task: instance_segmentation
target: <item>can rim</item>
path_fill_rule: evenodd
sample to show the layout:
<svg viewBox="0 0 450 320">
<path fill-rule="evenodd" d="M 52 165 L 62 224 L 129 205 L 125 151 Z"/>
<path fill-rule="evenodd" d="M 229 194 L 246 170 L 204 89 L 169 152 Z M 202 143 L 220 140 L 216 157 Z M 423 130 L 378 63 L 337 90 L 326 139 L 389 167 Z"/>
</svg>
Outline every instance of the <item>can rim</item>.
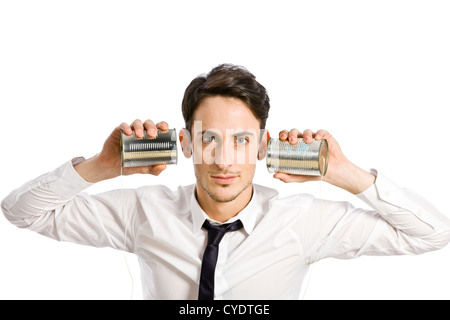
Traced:
<svg viewBox="0 0 450 320">
<path fill-rule="evenodd" d="M 321 167 L 320 164 L 320 158 L 319 161 L 319 171 L 323 177 L 326 173 L 328 168 L 329 152 L 329 149 L 328 142 L 326 139 L 322 139 L 321 142 L 321 144 L 319 148 L 319 156 L 323 157 L 322 156 L 322 150 L 323 146 L 326 150 L 325 149 L 325 154 L 326 158 L 324 159 L 325 163 L 324 167 Z"/>
<path fill-rule="evenodd" d="M 175 153 L 176 157 L 175 158 L 175 164 L 178 164 L 178 148 L 177 137 L 176 128 L 173 128 L 173 133 L 172 133 L 175 137 L 174 142 L 175 140 Z"/>
<path fill-rule="evenodd" d="M 123 169 L 124 165 L 124 150 L 123 137 L 124 133 L 121 129 L 120 143 L 121 157 L 121 166 Z"/>
</svg>

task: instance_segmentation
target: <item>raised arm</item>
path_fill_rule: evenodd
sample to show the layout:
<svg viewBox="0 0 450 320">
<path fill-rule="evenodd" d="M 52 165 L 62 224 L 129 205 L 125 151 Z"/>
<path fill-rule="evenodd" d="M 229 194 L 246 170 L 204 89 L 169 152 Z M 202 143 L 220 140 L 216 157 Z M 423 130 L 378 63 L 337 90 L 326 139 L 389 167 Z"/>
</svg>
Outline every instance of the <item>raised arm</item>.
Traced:
<svg viewBox="0 0 450 320">
<path fill-rule="evenodd" d="M 421 253 L 442 248 L 450 241 L 450 219 L 441 213 L 437 209 L 421 196 L 405 188 L 401 187 L 381 174 L 374 170 L 367 172 L 349 161 L 343 153 L 339 145 L 329 132 L 320 129 L 316 134 L 310 130 L 306 130 L 302 133 L 296 129 L 281 131 L 279 136 L 281 140 L 288 141 L 292 144 L 297 144 L 299 138 L 303 138 L 308 143 L 315 140 L 327 139 L 329 150 L 328 170 L 323 180 L 333 185 L 351 192 L 370 206 L 372 210 L 356 208 L 349 203 L 319 200 L 316 205 L 311 207 L 310 214 L 306 217 L 311 221 L 301 224 L 300 227 L 315 225 L 320 229 L 313 237 L 304 241 L 311 255 L 317 257 L 311 260 L 316 261 L 318 257 L 335 257 L 348 258 L 365 254 L 376 255 Z M 279 172 L 274 174 L 274 178 L 287 182 L 303 182 L 322 179 L 321 177 L 301 175 L 295 175 Z M 308 234 L 308 230 L 302 230 L 300 234 Z"/>
<path fill-rule="evenodd" d="M 120 130 L 130 136 L 133 129 L 138 137 L 142 137 L 145 129 L 150 136 L 155 136 L 157 128 L 163 131 L 169 130 L 166 122 L 155 124 L 150 120 L 145 121 L 135 120 L 131 125 L 123 124 L 117 127 L 105 141 L 102 151 L 90 159 L 76 158 L 63 164 L 54 170 L 32 180 L 11 192 L 2 202 L 1 207 L 6 218 L 17 227 L 30 229 L 51 238 L 96 246 L 107 246 L 117 248 L 122 248 L 123 244 L 131 245 L 134 225 L 140 218 L 136 212 L 135 208 L 138 196 L 135 190 L 114 190 L 96 195 L 89 195 L 83 191 L 94 183 L 119 176 L 121 172 L 120 141 Z M 143 167 L 124 168 L 122 174 L 127 175 L 138 173 L 157 175 L 165 169 L 167 165 L 156 165 Z M 125 226 L 129 226 L 128 238 L 125 243 L 123 238 Z"/>
</svg>

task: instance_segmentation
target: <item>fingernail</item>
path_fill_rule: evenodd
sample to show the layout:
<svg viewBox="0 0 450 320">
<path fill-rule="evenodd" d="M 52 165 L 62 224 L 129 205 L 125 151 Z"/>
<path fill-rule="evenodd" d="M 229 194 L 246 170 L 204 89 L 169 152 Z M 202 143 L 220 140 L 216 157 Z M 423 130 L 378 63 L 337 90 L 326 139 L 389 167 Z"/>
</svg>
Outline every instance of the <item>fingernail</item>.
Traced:
<svg viewBox="0 0 450 320">
<path fill-rule="evenodd" d="M 148 132 L 151 137 L 156 137 L 157 132 L 154 128 L 150 128 Z"/>
</svg>

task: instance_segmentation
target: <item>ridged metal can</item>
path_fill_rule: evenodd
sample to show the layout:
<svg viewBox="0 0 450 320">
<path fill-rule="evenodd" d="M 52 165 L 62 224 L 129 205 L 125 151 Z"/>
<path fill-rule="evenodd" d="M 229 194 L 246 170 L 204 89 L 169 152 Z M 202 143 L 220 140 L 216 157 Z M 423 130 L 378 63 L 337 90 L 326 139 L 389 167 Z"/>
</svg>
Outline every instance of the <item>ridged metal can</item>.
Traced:
<svg viewBox="0 0 450 320">
<path fill-rule="evenodd" d="M 274 173 L 279 171 L 291 174 L 317 176 L 324 176 L 326 173 L 328 165 L 328 142 L 325 140 L 315 140 L 310 143 L 305 143 L 303 139 L 298 139 L 298 143 L 294 145 L 286 141 L 287 142 L 269 138 L 266 160 L 266 165 L 269 172 Z"/>
<path fill-rule="evenodd" d="M 128 167 L 149 166 L 162 163 L 171 164 L 177 164 L 177 160 L 178 156 L 177 151 L 177 138 L 176 129 L 170 129 L 166 132 L 162 132 L 158 129 L 156 138 L 149 138 L 145 131 L 143 139 L 137 139 L 134 130 L 132 135 L 128 136 L 121 132 L 121 155 L 122 167 Z"/>
</svg>

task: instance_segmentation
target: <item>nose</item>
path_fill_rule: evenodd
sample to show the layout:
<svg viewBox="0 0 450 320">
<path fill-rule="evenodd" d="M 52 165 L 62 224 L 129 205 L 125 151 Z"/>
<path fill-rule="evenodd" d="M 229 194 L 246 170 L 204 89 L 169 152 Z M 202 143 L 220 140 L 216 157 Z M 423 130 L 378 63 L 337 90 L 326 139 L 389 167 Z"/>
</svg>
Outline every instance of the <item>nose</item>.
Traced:
<svg viewBox="0 0 450 320">
<path fill-rule="evenodd" d="M 234 150 L 233 146 L 228 143 L 221 143 L 216 145 L 216 147 L 214 151 L 215 153 L 215 163 L 219 168 L 224 169 L 228 168 L 234 164 Z"/>
</svg>

